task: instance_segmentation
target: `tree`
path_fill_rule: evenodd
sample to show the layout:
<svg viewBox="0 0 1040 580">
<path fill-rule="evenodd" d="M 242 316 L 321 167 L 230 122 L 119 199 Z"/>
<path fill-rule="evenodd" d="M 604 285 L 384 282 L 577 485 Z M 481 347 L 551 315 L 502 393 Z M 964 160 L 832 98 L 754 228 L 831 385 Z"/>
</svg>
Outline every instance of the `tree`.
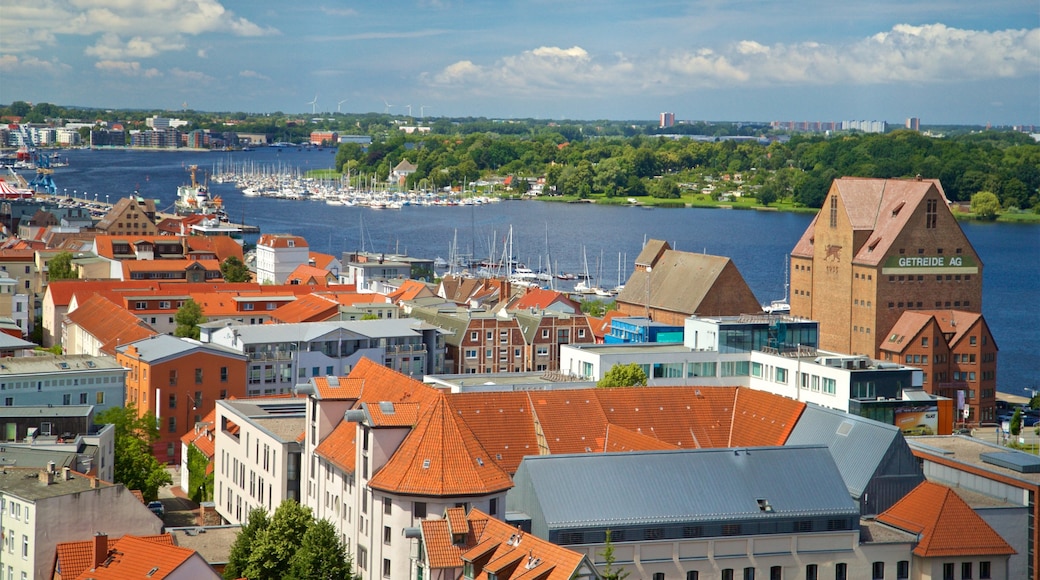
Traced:
<svg viewBox="0 0 1040 580">
<path fill-rule="evenodd" d="M 244 575 L 253 546 L 258 534 L 269 526 L 269 520 L 265 509 L 257 507 L 251 510 L 248 515 L 246 524 L 242 526 L 230 549 L 228 560 L 224 570 L 224 578 L 228 580 L 236 580 Z"/>
<path fill-rule="evenodd" d="M 325 519 L 316 519 L 304 534 L 300 545 L 292 560 L 290 577 L 300 580 L 317 580 L 348 579 L 352 578 L 352 566 L 345 549 L 333 525 Z"/>
<path fill-rule="evenodd" d="M 974 213 L 977 219 L 986 220 L 991 220 L 995 218 L 1001 207 L 1000 202 L 995 194 L 989 191 L 981 191 L 971 196 L 970 206 L 972 213 Z"/>
<path fill-rule="evenodd" d="M 623 580 L 629 576 L 629 572 L 622 570 L 616 570 L 613 566 L 616 560 L 612 543 L 612 531 L 607 528 L 603 551 L 599 554 L 603 557 L 604 563 L 604 567 L 602 575 L 603 580 Z"/>
<path fill-rule="evenodd" d="M 214 485 L 214 472 L 207 473 L 207 468 L 210 463 L 209 458 L 193 444 L 188 447 L 187 467 L 189 476 L 188 485 L 190 499 L 196 503 L 213 501 Z"/>
<path fill-rule="evenodd" d="M 51 258 L 47 264 L 48 276 L 48 281 L 77 279 L 78 275 L 72 266 L 72 253 L 67 251 L 62 251 Z"/>
<path fill-rule="evenodd" d="M 635 363 L 631 363 L 626 365 L 615 364 L 607 371 L 602 379 L 597 383 L 597 387 L 608 388 L 640 386 L 645 386 L 647 383 L 647 376 L 641 365 Z"/>
<path fill-rule="evenodd" d="M 1022 419 L 1022 413 L 1021 408 L 1016 408 L 1010 422 L 1009 429 L 1011 436 L 1017 436 L 1020 434 L 1023 420 Z"/>
<path fill-rule="evenodd" d="M 281 502 L 271 518 L 268 526 L 257 533 L 252 543 L 247 565 L 243 575 L 251 580 L 280 580 L 285 578 L 295 554 L 298 550 L 305 534 L 314 521 L 310 508 L 302 506 L 294 500 L 289 499 Z"/>
<path fill-rule="evenodd" d="M 122 483 L 130 490 L 140 490 L 146 501 L 156 500 L 158 496 L 158 490 L 161 486 L 173 484 L 171 476 L 152 454 L 152 444 L 160 438 L 155 417 L 151 412 L 139 417 L 135 406 L 132 404 L 125 407 L 110 407 L 96 416 L 95 422 L 99 424 L 114 424 L 114 478 L 117 483 Z"/>
<path fill-rule="evenodd" d="M 197 340 L 200 336 L 200 332 L 199 325 L 206 322 L 206 318 L 203 316 L 201 308 L 194 300 L 189 299 L 178 309 L 175 315 L 176 328 L 173 334 L 178 337 L 189 337 Z"/>
<path fill-rule="evenodd" d="M 235 256 L 230 256 L 220 264 L 220 269 L 225 282 L 249 282 L 252 278 L 251 273 L 247 266 L 239 259 Z"/>
</svg>

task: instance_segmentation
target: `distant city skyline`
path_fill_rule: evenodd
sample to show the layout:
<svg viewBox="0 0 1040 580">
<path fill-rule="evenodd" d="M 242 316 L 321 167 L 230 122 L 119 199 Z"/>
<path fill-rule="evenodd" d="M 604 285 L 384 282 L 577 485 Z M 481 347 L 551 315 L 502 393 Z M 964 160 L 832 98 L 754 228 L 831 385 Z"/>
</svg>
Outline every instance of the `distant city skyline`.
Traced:
<svg viewBox="0 0 1040 580">
<path fill-rule="evenodd" d="M 1040 25 L 1035 1 L 1017 0 L 971 3 L 949 0 L 921 3 L 874 0 L 863 3 L 745 1 L 736 3 L 609 0 L 593 4 L 573 0 L 513 2 L 434 0 L 296 4 L 291 11 L 275 1 L 232 3 L 216 0 L 184 2 L 93 0 L 17 0 L 5 3 L 0 21 L 0 104 L 18 100 L 91 107 L 302 114 L 388 112 L 396 115 L 503 118 L 657 120 L 661 112 L 674 112 L 676 120 L 755 121 L 810 121 L 877 120 L 899 125 L 916 116 L 925 124 L 1040 125 Z"/>
</svg>

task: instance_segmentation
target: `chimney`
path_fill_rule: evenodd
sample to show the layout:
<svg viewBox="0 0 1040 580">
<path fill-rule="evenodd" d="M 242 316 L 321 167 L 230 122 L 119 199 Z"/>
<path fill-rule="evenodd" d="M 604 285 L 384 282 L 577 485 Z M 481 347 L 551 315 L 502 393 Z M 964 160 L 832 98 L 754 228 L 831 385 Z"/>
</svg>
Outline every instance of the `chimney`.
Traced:
<svg viewBox="0 0 1040 580">
<path fill-rule="evenodd" d="M 100 484 L 100 480 L 96 477 L 91 477 L 90 480 L 90 489 L 98 489 L 101 487 Z"/>
<path fill-rule="evenodd" d="M 71 470 L 70 468 L 66 466 L 67 467 L 63 467 L 62 474 L 62 479 L 66 481 L 71 480 L 72 478 L 71 474 Z"/>
<path fill-rule="evenodd" d="M 107 558 L 108 547 L 107 546 L 107 534 L 100 532 L 95 532 L 94 539 L 93 564 L 92 568 L 96 568 L 102 565 Z"/>
<path fill-rule="evenodd" d="M 39 481 L 45 485 L 49 485 L 53 483 L 54 472 L 46 470 L 40 470 L 38 477 Z"/>
<path fill-rule="evenodd" d="M 53 461 L 48 461 L 47 466 L 47 471 L 52 474 L 56 472 L 56 463 L 52 460 Z"/>
</svg>

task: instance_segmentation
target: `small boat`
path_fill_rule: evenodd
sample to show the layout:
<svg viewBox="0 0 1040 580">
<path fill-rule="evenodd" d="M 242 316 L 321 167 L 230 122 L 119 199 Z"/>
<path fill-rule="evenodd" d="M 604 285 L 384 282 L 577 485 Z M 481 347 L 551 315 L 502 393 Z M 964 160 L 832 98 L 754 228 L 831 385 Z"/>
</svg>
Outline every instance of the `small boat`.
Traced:
<svg viewBox="0 0 1040 580">
<path fill-rule="evenodd" d="M 560 273 L 562 274 L 557 274 L 557 279 L 562 280 L 573 280 L 578 279 L 576 275 L 572 273 Z"/>
</svg>

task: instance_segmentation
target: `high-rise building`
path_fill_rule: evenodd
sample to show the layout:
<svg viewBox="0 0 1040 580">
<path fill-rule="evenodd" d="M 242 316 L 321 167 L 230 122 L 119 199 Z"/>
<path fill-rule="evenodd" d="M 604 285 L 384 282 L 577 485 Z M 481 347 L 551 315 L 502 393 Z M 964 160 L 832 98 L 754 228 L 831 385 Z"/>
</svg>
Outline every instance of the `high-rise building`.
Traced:
<svg viewBox="0 0 1040 580">
<path fill-rule="evenodd" d="M 980 313 L 982 305 L 982 263 L 948 207 L 947 200 L 938 180 L 842 178 L 834 180 L 822 208 L 791 252 L 790 279 L 791 314 L 820 321 L 819 347 L 831 351 L 877 356 L 883 342 L 904 311 L 950 309 Z"/>
<path fill-rule="evenodd" d="M 916 117 L 911 117 L 906 120 L 905 128 L 916 131 L 920 131 L 920 119 Z"/>
<path fill-rule="evenodd" d="M 661 112 L 660 115 L 660 128 L 666 128 L 674 126 L 675 122 L 675 114 L 671 112 Z"/>
</svg>

